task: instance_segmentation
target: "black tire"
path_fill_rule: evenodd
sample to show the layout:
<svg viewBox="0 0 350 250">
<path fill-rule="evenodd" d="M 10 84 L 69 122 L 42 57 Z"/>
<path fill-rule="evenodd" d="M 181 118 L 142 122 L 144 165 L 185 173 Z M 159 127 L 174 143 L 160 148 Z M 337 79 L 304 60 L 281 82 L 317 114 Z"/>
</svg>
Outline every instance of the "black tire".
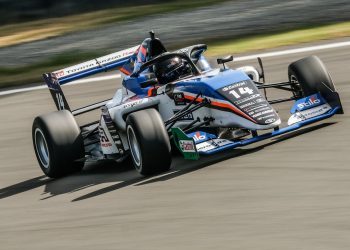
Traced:
<svg viewBox="0 0 350 250">
<path fill-rule="evenodd" d="M 320 88 L 320 85 L 323 83 L 328 86 L 331 90 L 336 91 L 332 80 L 325 66 L 321 60 L 316 56 L 311 56 L 299 60 L 290 64 L 288 68 L 288 76 L 294 90 L 294 94 L 298 97 L 303 97 L 311 95 L 321 91 L 321 95 L 327 95 L 327 93 L 324 93 L 324 88 Z"/>
<path fill-rule="evenodd" d="M 66 110 L 62 110 L 36 117 L 34 120 L 32 128 L 32 135 L 34 150 L 40 166 L 45 175 L 51 178 L 58 178 L 73 172 L 80 171 L 84 165 L 84 161 L 75 162 L 75 160 L 84 158 L 85 154 L 84 149 L 83 139 L 80 132 L 80 129 L 71 113 Z"/>
<path fill-rule="evenodd" d="M 169 170 L 172 158 L 171 155 L 171 147 L 169 137 L 165 128 L 164 123 L 159 113 L 154 109 L 147 109 L 132 113 L 127 117 L 126 124 L 126 128 L 127 136 L 133 163 L 136 169 L 140 174 L 145 176 L 160 173 Z"/>
</svg>

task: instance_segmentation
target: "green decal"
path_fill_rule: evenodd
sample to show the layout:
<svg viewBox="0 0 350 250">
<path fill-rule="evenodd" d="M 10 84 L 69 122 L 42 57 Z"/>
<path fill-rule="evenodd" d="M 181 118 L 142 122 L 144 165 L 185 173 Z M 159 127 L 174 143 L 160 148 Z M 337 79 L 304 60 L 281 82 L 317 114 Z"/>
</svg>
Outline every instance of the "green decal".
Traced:
<svg viewBox="0 0 350 250">
<path fill-rule="evenodd" d="M 193 138 L 188 137 L 180 128 L 172 128 L 171 130 L 173 137 L 174 142 L 176 146 L 181 152 L 183 155 L 185 159 L 195 160 L 199 160 L 199 155 L 196 149 L 195 143 L 193 139 Z"/>
</svg>

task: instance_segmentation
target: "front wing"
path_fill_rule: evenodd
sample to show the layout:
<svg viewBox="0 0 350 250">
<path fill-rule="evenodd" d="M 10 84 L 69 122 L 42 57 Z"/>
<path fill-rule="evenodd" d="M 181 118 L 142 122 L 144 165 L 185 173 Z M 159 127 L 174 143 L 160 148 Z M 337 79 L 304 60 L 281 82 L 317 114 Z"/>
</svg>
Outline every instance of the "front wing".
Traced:
<svg viewBox="0 0 350 250">
<path fill-rule="evenodd" d="M 314 116 L 304 116 L 304 118 L 288 126 L 281 128 L 276 128 L 272 132 L 268 132 L 260 135 L 256 135 L 246 139 L 233 141 L 225 139 L 216 138 L 216 136 L 211 134 L 200 131 L 198 131 L 186 134 L 179 128 L 172 128 L 172 133 L 175 144 L 186 159 L 198 159 L 200 154 L 205 155 L 211 155 L 225 150 L 245 146 L 260 141 L 277 136 L 297 130 L 302 127 L 331 117 L 336 114 L 343 112 L 340 100 L 330 105 L 326 111 L 318 113 L 316 111 Z M 296 101 L 291 110 L 292 116 L 296 114 L 297 111 L 295 107 L 298 103 L 300 107 L 300 101 L 305 101 L 306 103 L 317 98 L 324 100 L 318 93 L 314 95 L 310 96 Z M 300 113 L 313 110 L 318 107 L 323 110 L 325 105 L 329 104 L 320 101 L 319 105 L 313 105 L 308 109 L 300 110 Z"/>
</svg>

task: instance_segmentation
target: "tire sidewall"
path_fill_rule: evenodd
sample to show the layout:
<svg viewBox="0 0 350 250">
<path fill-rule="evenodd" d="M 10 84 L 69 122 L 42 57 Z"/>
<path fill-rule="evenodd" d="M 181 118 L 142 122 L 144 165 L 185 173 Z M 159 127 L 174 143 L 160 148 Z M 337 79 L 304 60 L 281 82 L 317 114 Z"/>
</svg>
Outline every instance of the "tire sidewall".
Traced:
<svg viewBox="0 0 350 250">
<path fill-rule="evenodd" d="M 128 141 L 131 154 L 133 163 L 135 168 L 138 172 L 142 172 L 142 162 L 143 157 L 142 154 L 142 150 L 140 146 L 139 139 L 140 141 L 140 136 L 138 132 L 133 129 L 133 126 L 135 126 L 135 123 L 130 123 L 132 124 L 127 125 L 127 139 Z M 139 149 L 139 162 L 136 161 L 135 158 L 133 151 L 131 148 L 132 146 L 130 142 L 130 136 L 129 132 L 131 131 L 134 133 L 136 141 L 137 141 Z"/>
<path fill-rule="evenodd" d="M 38 117 L 34 120 L 32 131 L 33 145 L 36 156 L 40 167 L 44 173 L 46 175 L 50 177 L 54 176 L 62 174 L 56 170 L 54 166 L 56 161 L 55 156 L 55 152 L 53 148 L 52 139 L 44 122 Z M 47 145 L 49 153 L 49 162 L 48 167 L 45 167 L 42 163 L 40 159 L 39 153 L 37 152 L 37 148 L 35 134 L 36 129 L 40 129 L 40 130 L 45 138 Z"/>
<path fill-rule="evenodd" d="M 34 150 L 40 167 L 46 176 L 53 178 L 58 178 L 73 172 L 80 171 L 84 165 L 84 161 L 78 162 L 74 161 L 84 157 L 84 146 L 82 137 L 80 133 L 80 130 L 72 114 L 68 111 L 57 111 L 42 116 L 36 117 L 34 120 L 32 128 L 32 138 Z M 36 129 L 40 129 L 46 141 L 49 154 L 49 163 L 47 167 L 42 164 L 37 148 L 35 133 Z M 60 124 L 66 125 L 64 127 Z"/>
<path fill-rule="evenodd" d="M 127 118 L 127 125 L 132 127 L 139 146 L 141 158 L 139 166 L 136 162 L 132 156 L 132 159 L 135 167 L 138 172 L 143 175 L 150 175 L 166 171 L 170 168 L 171 160 L 171 150 L 170 141 L 163 122 L 158 112 L 154 109 L 145 109 L 147 110 L 138 111 L 129 115 Z M 131 147 L 129 139 L 129 135 L 127 135 L 128 139 L 129 147 Z"/>
</svg>

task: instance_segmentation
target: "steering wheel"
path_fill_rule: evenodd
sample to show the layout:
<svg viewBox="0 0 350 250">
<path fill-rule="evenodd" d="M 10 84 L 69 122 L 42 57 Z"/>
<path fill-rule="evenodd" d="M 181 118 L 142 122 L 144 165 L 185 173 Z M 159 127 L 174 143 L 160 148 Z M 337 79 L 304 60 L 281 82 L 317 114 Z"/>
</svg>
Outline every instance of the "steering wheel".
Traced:
<svg viewBox="0 0 350 250">
<path fill-rule="evenodd" d="M 139 70 L 135 72 L 130 76 L 134 77 L 138 77 L 142 71 L 143 72 L 146 69 L 158 63 L 174 57 L 179 57 L 182 59 L 186 60 L 191 66 L 193 73 L 196 75 L 200 74 L 199 70 L 198 69 L 186 53 L 172 52 L 166 52 L 148 61 L 142 65 L 141 66 Z"/>
</svg>

